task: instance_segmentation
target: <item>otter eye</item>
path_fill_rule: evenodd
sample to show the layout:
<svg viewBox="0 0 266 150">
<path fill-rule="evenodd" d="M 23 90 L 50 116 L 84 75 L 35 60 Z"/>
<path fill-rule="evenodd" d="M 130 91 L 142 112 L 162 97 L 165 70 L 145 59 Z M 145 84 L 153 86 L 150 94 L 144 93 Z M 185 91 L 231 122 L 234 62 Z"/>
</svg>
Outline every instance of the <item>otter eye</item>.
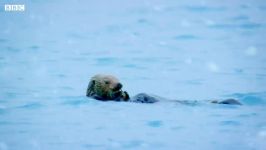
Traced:
<svg viewBox="0 0 266 150">
<path fill-rule="evenodd" d="M 110 84 L 110 82 L 109 81 L 105 81 L 105 84 Z"/>
</svg>

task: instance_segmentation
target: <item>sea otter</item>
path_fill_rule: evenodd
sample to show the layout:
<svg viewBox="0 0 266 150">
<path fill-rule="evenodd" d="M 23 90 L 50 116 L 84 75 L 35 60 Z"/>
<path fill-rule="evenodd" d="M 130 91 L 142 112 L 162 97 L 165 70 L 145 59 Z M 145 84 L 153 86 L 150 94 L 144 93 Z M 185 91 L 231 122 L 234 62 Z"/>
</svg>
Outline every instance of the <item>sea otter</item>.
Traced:
<svg viewBox="0 0 266 150">
<path fill-rule="evenodd" d="M 167 102 L 175 102 L 183 104 L 195 104 L 199 101 L 179 100 L 171 100 L 157 96 L 144 93 L 140 93 L 135 96 L 131 98 L 127 92 L 122 90 L 123 85 L 121 84 L 117 78 L 111 75 L 107 75 L 100 74 L 93 76 L 90 80 L 86 94 L 87 97 L 95 98 L 93 99 L 104 101 L 124 101 L 140 103 L 146 103 Z M 222 101 L 215 100 L 211 100 L 207 102 L 218 104 L 227 104 L 236 105 L 240 105 L 242 104 L 238 101 L 234 99 L 227 99 L 225 100 L 220 100 Z"/>
</svg>

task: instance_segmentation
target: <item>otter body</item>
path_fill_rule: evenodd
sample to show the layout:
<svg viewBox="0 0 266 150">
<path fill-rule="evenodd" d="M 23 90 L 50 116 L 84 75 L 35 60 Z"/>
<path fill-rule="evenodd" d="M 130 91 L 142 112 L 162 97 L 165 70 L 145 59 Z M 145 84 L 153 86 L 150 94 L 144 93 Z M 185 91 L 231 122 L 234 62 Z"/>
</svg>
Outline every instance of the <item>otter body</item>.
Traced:
<svg viewBox="0 0 266 150">
<path fill-rule="evenodd" d="M 129 102 L 144 103 L 148 103 L 165 102 L 174 102 L 182 104 L 193 105 L 198 104 L 196 103 L 200 103 L 199 102 L 195 100 L 196 101 L 188 100 L 171 100 L 163 98 L 161 98 L 156 96 L 152 96 L 145 93 L 140 93 L 138 94 L 128 101 L 131 101 Z M 241 103 L 234 99 L 227 99 L 219 101 L 213 100 L 207 101 L 215 104 L 223 104 L 238 105 L 242 105 Z"/>
<path fill-rule="evenodd" d="M 168 102 L 177 102 L 177 103 L 194 105 L 195 104 L 199 102 L 197 101 L 177 100 L 168 100 L 168 99 L 156 96 L 149 95 L 145 93 L 140 93 L 131 98 L 130 98 L 129 94 L 125 91 L 122 91 L 122 85 L 117 78 L 111 75 L 100 75 L 100 74 L 92 77 L 90 81 L 87 89 L 86 96 L 93 98 L 97 100 L 106 101 L 125 101 L 139 103 L 147 103 Z M 236 105 L 240 105 L 242 104 L 238 101 L 234 99 L 227 99 L 225 100 L 218 101 L 216 100 L 207 101 L 216 104 L 225 104 Z"/>
</svg>

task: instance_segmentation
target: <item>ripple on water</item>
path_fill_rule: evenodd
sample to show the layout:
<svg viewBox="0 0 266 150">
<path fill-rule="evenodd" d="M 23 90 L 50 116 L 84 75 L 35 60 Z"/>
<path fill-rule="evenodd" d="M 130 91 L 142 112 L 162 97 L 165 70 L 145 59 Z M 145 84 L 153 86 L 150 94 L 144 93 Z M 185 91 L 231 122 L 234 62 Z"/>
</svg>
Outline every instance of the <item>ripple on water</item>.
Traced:
<svg viewBox="0 0 266 150">
<path fill-rule="evenodd" d="M 185 128 L 182 126 L 175 126 L 170 128 L 172 129 L 170 130 L 180 130 Z"/>
<path fill-rule="evenodd" d="M 230 18 L 234 21 L 245 21 L 249 20 L 249 17 L 246 15 L 240 15 Z"/>
<path fill-rule="evenodd" d="M 142 24 L 151 25 L 151 22 L 148 20 L 144 18 L 141 18 L 137 20 L 137 23 Z"/>
<path fill-rule="evenodd" d="M 178 35 L 173 38 L 176 40 L 196 40 L 201 39 L 199 37 L 194 35 L 188 34 L 184 34 L 182 35 Z"/>
<path fill-rule="evenodd" d="M 7 92 L 3 94 L 4 98 L 8 99 L 12 99 L 18 97 L 18 95 L 21 95 L 19 93 L 11 92 Z"/>
<path fill-rule="evenodd" d="M 257 113 L 250 113 L 246 114 L 241 114 L 236 117 L 242 118 L 246 118 L 253 117 L 257 116 Z"/>
<path fill-rule="evenodd" d="M 189 11 L 190 12 L 194 12 L 198 13 L 201 12 L 199 13 L 206 12 L 217 12 L 224 11 L 228 8 L 224 7 L 216 7 L 202 6 L 198 6 L 194 5 L 196 6 L 187 6 L 183 7 L 184 9 Z"/>
<path fill-rule="evenodd" d="M 111 65 L 115 63 L 117 60 L 118 62 L 118 59 L 113 57 L 103 57 L 101 58 L 96 58 L 95 60 L 98 66 L 99 65 Z"/>
<path fill-rule="evenodd" d="M 223 104 L 219 104 L 218 106 L 217 104 L 217 108 L 226 109 L 237 109 L 241 108 L 241 105 L 233 105 Z"/>
<path fill-rule="evenodd" d="M 151 121 L 148 121 L 147 124 L 149 127 L 161 127 L 163 124 L 163 122 L 159 120 L 155 120 Z"/>
<path fill-rule="evenodd" d="M 41 48 L 40 47 L 36 45 L 31 45 L 33 46 L 28 47 L 33 50 L 37 50 Z"/>
<path fill-rule="evenodd" d="M 6 46 L 6 50 L 9 52 L 19 52 L 21 50 L 19 48 L 15 48 L 15 47 L 8 46 L 7 48 Z"/>
<path fill-rule="evenodd" d="M 67 90 L 70 91 L 74 89 L 73 87 L 67 86 L 60 86 L 62 87 L 58 87 L 63 90 Z"/>
<path fill-rule="evenodd" d="M 9 126 L 10 125 L 30 125 L 31 123 L 24 121 L 14 121 L 16 122 L 12 121 L 0 121 L 0 125 L 3 125 L 1 126 L 5 125 Z"/>
<path fill-rule="evenodd" d="M 242 101 L 247 104 L 253 105 L 265 103 L 263 99 L 259 97 L 251 95 L 250 96 L 246 96 L 242 98 Z"/>
<path fill-rule="evenodd" d="M 74 33 L 71 33 L 67 34 L 67 36 L 73 39 L 77 39 L 81 40 L 82 39 L 87 39 L 88 37 L 82 34 L 76 33 L 72 32 Z"/>
<path fill-rule="evenodd" d="M 87 104 L 89 103 L 83 100 L 69 100 L 64 102 L 63 101 L 63 105 L 67 105 L 76 106 Z"/>
<path fill-rule="evenodd" d="M 240 100 L 243 104 L 248 105 L 257 105 L 266 104 L 266 92 L 262 92 L 258 93 L 235 93 L 228 96 L 235 97 Z"/>
<path fill-rule="evenodd" d="M 259 6 L 259 9 L 263 11 L 266 11 L 266 6 Z"/>
<path fill-rule="evenodd" d="M 26 109 L 37 109 L 43 107 L 44 105 L 40 103 L 36 102 L 31 102 L 33 103 L 28 103 L 17 107 L 17 108 Z"/>
<path fill-rule="evenodd" d="M 5 107 L 0 105 L 0 115 L 4 114 L 5 112 L 6 114 L 6 108 Z"/>
<path fill-rule="evenodd" d="M 1 38 L 0 39 L 0 43 L 4 43 L 8 41 L 7 39 Z"/>
<path fill-rule="evenodd" d="M 262 25 L 257 23 L 244 23 L 240 24 L 216 24 L 208 26 L 211 28 L 218 29 L 229 29 L 233 30 L 238 29 L 257 29 L 261 27 L 262 27 Z"/>
<path fill-rule="evenodd" d="M 146 69 L 146 67 L 140 65 L 134 64 L 127 64 L 123 65 L 124 68 L 135 69 Z"/>
<path fill-rule="evenodd" d="M 219 124 L 223 126 L 239 126 L 242 124 L 240 122 L 231 120 L 227 120 L 225 121 L 221 121 Z"/>
<path fill-rule="evenodd" d="M 143 146 L 145 143 L 144 141 L 136 140 L 131 140 L 133 141 L 126 142 L 122 144 L 122 147 L 125 148 L 135 148 Z"/>
<path fill-rule="evenodd" d="M 66 78 L 67 75 L 63 74 L 57 74 L 56 76 L 60 78 Z"/>
<path fill-rule="evenodd" d="M 63 99 L 64 102 L 60 103 L 63 105 L 77 106 L 89 104 L 90 101 L 87 100 L 86 97 L 82 96 L 65 96 L 60 98 Z"/>
<path fill-rule="evenodd" d="M 196 80 L 189 80 L 185 81 L 186 84 L 195 85 L 202 85 L 202 83 L 203 81 L 199 79 L 194 79 Z"/>
<path fill-rule="evenodd" d="M 99 148 L 104 148 L 105 146 L 101 144 L 84 144 L 83 147 L 85 147 L 87 149 L 91 149 L 94 148 L 92 149 Z"/>
</svg>

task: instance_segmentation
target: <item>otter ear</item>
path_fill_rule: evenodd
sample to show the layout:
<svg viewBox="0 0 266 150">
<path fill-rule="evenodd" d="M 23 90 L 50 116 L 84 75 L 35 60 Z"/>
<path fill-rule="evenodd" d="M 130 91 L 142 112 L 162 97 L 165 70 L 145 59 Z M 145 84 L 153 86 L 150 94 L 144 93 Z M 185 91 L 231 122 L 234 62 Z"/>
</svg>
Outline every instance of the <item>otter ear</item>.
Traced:
<svg viewBox="0 0 266 150">
<path fill-rule="evenodd" d="M 88 97 L 92 96 L 92 95 L 94 91 L 93 92 L 94 88 L 93 88 L 95 84 L 95 80 L 91 80 L 88 85 L 86 95 Z"/>
</svg>

